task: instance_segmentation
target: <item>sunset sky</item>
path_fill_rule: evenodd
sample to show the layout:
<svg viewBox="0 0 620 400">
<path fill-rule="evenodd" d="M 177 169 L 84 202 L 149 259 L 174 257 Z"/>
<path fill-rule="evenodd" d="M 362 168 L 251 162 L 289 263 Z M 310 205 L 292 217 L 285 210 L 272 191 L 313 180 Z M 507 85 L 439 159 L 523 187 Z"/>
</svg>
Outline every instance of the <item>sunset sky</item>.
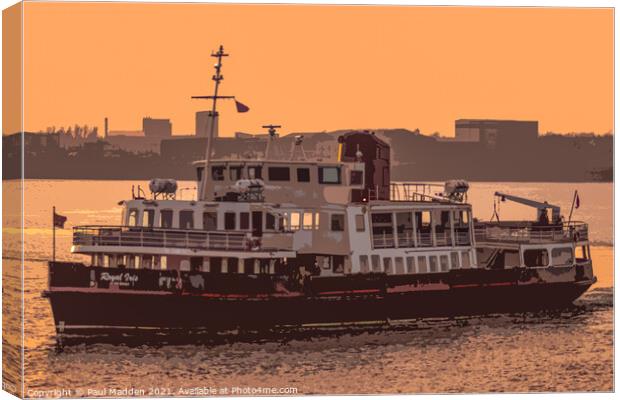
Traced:
<svg viewBox="0 0 620 400">
<path fill-rule="evenodd" d="M 140 130 L 142 117 L 171 118 L 175 135 L 194 133 L 194 112 L 210 108 L 205 100 L 191 100 L 189 96 L 212 94 L 213 59 L 208 55 L 222 43 L 231 56 L 224 60 L 222 94 L 235 95 L 252 110 L 239 115 L 231 102 L 221 105 L 220 135 L 229 136 L 236 131 L 259 132 L 265 123 L 283 124 L 283 131 L 318 131 L 351 128 L 418 128 L 424 133 L 440 132 L 443 136 L 453 136 L 455 118 L 539 119 L 539 131 L 604 133 L 613 130 L 613 9 L 410 7 L 275 5 L 248 5 L 76 3 L 25 3 L 25 129 L 33 131 L 76 124 L 103 127 L 103 117 L 109 117 L 111 130 Z"/>
</svg>

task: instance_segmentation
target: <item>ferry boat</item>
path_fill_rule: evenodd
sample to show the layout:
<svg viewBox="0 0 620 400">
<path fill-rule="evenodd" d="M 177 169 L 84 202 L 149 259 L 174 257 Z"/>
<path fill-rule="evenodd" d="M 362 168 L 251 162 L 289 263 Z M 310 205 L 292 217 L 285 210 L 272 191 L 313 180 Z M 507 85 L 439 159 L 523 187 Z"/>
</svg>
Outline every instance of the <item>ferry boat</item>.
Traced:
<svg viewBox="0 0 620 400">
<path fill-rule="evenodd" d="M 453 179 L 440 186 L 423 183 L 395 183 L 390 181 L 390 146 L 369 131 L 351 131 L 340 136 L 333 158 L 313 154 L 303 150 L 303 138 L 297 137 L 290 152 L 275 154 L 277 139 L 272 125 L 264 157 L 249 159 L 212 159 L 213 123 L 204 160 L 195 163 L 197 190 L 196 200 L 176 199 L 177 185 L 173 180 L 153 179 L 148 197 L 141 188 L 121 203 L 123 213 L 117 226 L 74 226 L 72 253 L 89 256 L 90 262 L 49 261 L 49 287 L 43 294 L 50 300 L 57 334 L 150 330 L 216 330 L 353 323 L 555 308 L 569 305 L 595 282 L 589 250 L 587 224 L 561 221 L 559 207 L 498 193 L 498 199 L 517 201 L 537 208 L 537 220 L 481 222 L 474 218 L 467 198 L 468 182 Z M 214 116 L 218 97 L 223 53 L 222 46 L 216 54 L 215 96 L 204 96 L 212 100 Z"/>
</svg>

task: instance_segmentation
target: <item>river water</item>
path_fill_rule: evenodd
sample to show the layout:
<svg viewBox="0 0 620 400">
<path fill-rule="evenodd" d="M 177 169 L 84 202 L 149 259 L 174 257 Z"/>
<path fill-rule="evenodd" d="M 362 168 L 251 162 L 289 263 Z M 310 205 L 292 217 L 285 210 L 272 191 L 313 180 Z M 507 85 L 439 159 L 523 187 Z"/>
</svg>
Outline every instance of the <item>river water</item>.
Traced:
<svg viewBox="0 0 620 400">
<path fill-rule="evenodd" d="M 72 181 L 28 180 L 24 199 L 25 281 L 24 348 L 25 395 L 30 397 L 62 395 L 69 396 L 252 394 L 267 394 L 265 387 L 281 394 L 499 392 L 584 391 L 611 391 L 613 387 L 613 185 L 608 183 L 473 183 L 469 195 L 477 219 L 488 220 L 493 212 L 493 192 L 497 190 L 559 204 L 567 217 L 575 188 L 579 192 L 580 206 L 573 214 L 573 219 L 589 223 L 595 272 L 600 281 L 569 309 L 553 313 L 501 314 L 467 318 L 422 320 L 381 327 L 361 327 L 345 330 L 319 329 L 278 332 L 274 335 L 228 335 L 215 338 L 187 338 L 171 342 L 165 338 L 139 342 L 129 337 L 120 344 L 106 343 L 105 339 L 72 343 L 59 350 L 55 342 L 52 316 L 48 302 L 40 296 L 47 283 L 46 262 L 51 256 L 51 208 L 68 217 L 66 229 L 57 231 L 57 259 L 80 259 L 69 253 L 72 226 L 87 224 L 118 224 L 120 220 L 118 201 L 130 197 L 132 181 Z M 18 326 L 19 318 L 14 306 L 19 304 L 19 231 L 11 227 L 19 220 L 19 214 L 4 201 L 3 254 L 4 311 L 3 343 L 20 343 L 19 333 L 7 330 L 9 323 Z M 500 219 L 534 218 L 534 209 L 509 203 L 500 203 Z M 7 351 L 3 360 L 5 381 L 19 386 L 17 375 L 6 367 L 19 362 L 19 352 Z M 4 182 L 5 199 L 18 182 Z M 180 187 L 194 188 L 193 182 L 181 182 Z M 194 193 L 187 189 L 182 195 L 189 199 Z"/>
</svg>

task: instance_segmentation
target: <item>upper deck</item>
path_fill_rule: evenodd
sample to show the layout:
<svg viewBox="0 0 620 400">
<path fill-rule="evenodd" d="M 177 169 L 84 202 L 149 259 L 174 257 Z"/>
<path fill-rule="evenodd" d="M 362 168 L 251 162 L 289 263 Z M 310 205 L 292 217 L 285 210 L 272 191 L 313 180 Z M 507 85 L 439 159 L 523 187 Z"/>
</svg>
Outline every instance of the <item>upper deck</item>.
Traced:
<svg viewBox="0 0 620 400">
<path fill-rule="evenodd" d="M 588 224 L 576 221 L 568 223 L 552 224 L 543 225 L 527 221 L 503 221 L 501 222 L 480 222 L 476 223 L 474 229 L 476 241 L 478 245 L 525 244 L 544 244 L 584 242 L 588 241 Z"/>
</svg>

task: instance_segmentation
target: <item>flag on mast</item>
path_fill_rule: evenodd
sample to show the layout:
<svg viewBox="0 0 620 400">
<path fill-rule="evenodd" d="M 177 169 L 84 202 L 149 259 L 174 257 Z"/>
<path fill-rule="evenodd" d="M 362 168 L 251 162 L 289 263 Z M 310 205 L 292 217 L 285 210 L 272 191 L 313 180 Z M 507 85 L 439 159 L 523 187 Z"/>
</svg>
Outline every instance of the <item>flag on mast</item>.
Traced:
<svg viewBox="0 0 620 400">
<path fill-rule="evenodd" d="M 64 229 L 64 225 L 68 217 L 58 214 L 54 211 L 53 214 L 53 221 L 54 227 Z"/>
<path fill-rule="evenodd" d="M 249 111 L 249 107 L 240 102 L 235 99 L 235 103 L 237 111 L 237 112 L 242 113 L 248 112 Z"/>
<path fill-rule="evenodd" d="M 578 209 L 580 206 L 580 199 L 578 194 L 576 191 L 575 204 L 575 209 Z"/>
</svg>

